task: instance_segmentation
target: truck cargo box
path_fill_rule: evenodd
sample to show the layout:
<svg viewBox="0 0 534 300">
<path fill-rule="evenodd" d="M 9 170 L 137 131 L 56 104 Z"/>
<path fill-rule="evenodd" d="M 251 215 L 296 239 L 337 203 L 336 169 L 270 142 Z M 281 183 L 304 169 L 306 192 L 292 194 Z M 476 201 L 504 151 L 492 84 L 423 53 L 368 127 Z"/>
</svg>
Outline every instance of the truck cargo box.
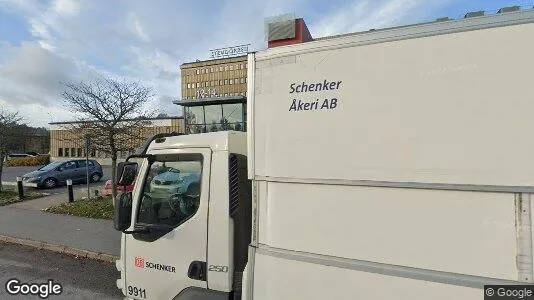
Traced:
<svg viewBox="0 0 534 300">
<path fill-rule="evenodd" d="M 532 282 L 532 245 L 530 193 L 534 190 L 534 140 L 530 137 L 534 124 L 534 98 L 530 88 L 534 59 L 534 11 L 523 12 L 439 22 L 353 34 L 268 50 L 249 55 L 248 119 L 249 141 L 249 177 L 255 181 L 257 215 L 254 240 L 257 246 L 253 286 L 255 299 L 321 299 L 392 298 L 394 294 L 401 299 L 470 299 L 482 297 L 483 284 Z M 310 288 L 325 282 L 326 287 L 321 290 Z"/>
</svg>

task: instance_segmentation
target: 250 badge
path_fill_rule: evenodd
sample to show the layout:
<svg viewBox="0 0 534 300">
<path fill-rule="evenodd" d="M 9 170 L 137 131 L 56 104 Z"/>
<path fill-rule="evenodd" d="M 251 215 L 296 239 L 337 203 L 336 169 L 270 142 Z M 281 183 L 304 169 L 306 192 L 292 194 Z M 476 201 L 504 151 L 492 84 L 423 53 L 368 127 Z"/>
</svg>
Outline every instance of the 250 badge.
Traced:
<svg viewBox="0 0 534 300">
<path fill-rule="evenodd" d="M 208 271 L 219 272 L 227 273 L 228 271 L 228 267 L 226 266 L 220 266 L 214 265 L 210 265 L 208 269 Z"/>
</svg>

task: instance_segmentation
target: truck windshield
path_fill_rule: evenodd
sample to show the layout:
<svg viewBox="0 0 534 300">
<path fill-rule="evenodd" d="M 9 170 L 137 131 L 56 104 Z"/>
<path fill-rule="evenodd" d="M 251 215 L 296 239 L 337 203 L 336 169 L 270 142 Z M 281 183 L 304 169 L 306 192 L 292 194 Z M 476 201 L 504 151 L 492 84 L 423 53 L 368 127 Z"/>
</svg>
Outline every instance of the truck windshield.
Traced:
<svg viewBox="0 0 534 300">
<path fill-rule="evenodd" d="M 195 214 L 199 205 L 202 168 L 202 156 L 199 154 L 185 154 L 181 155 L 176 155 L 156 156 L 155 160 L 150 166 L 147 172 L 143 187 L 142 197 L 139 206 L 137 223 L 146 224 L 159 224 L 173 226 L 177 226 L 184 222 Z"/>
</svg>

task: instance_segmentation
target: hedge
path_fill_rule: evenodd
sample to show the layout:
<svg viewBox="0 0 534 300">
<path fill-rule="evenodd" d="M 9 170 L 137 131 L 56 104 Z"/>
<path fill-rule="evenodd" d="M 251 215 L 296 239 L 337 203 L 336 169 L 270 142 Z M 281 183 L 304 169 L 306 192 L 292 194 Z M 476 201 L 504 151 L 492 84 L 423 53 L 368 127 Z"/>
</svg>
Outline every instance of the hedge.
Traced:
<svg viewBox="0 0 534 300">
<path fill-rule="evenodd" d="M 34 157 L 19 158 L 8 160 L 5 164 L 6 167 L 27 166 L 38 166 L 45 165 L 50 163 L 50 155 L 46 154 L 48 155 L 41 155 Z"/>
</svg>

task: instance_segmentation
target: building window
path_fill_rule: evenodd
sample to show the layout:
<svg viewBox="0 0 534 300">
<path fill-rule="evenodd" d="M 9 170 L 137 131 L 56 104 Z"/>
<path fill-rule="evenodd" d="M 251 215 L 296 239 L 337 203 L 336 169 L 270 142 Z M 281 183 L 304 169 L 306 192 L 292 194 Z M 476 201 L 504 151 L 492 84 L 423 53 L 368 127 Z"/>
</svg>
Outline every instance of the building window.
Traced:
<svg viewBox="0 0 534 300">
<path fill-rule="evenodd" d="M 76 155 L 76 148 L 71 148 L 71 157 L 75 157 Z"/>
<path fill-rule="evenodd" d="M 198 88 L 200 87 L 200 83 L 197 82 L 196 85 L 197 89 Z"/>
<path fill-rule="evenodd" d="M 233 65 L 230 65 L 230 71 L 233 71 Z"/>
<path fill-rule="evenodd" d="M 221 72 L 223 71 L 223 67 L 221 65 L 219 68 L 220 73 Z"/>
<path fill-rule="evenodd" d="M 223 80 L 219 80 L 219 85 L 223 86 L 221 85 L 223 85 Z"/>
<path fill-rule="evenodd" d="M 201 74 L 204 74 L 205 70 L 203 69 L 201 69 Z"/>
<path fill-rule="evenodd" d="M 82 157 L 82 148 L 78 148 L 77 151 L 77 155 L 78 157 Z"/>
<path fill-rule="evenodd" d="M 244 82 L 244 78 L 241 78 L 240 81 L 241 84 L 245 83 Z"/>
<path fill-rule="evenodd" d="M 228 71 L 228 66 L 224 66 L 224 71 Z"/>
<path fill-rule="evenodd" d="M 231 85 L 233 85 L 233 81 L 235 80 L 231 79 L 229 81 L 230 86 Z"/>
<path fill-rule="evenodd" d="M 63 148 L 59 148 L 58 151 L 58 157 L 62 157 L 63 155 Z"/>
<path fill-rule="evenodd" d="M 211 71 L 213 74 L 214 70 L 214 69 L 215 68 L 211 67 Z"/>
<path fill-rule="evenodd" d="M 228 85 L 228 79 L 225 79 L 224 81 L 224 85 Z"/>
<path fill-rule="evenodd" d="M 228 93 L 225 93 L 224 96 L 227 97 L 228 95 Z"/>
<path fill-rule="evenodd" d="M 193 106 L 195 107 L 190 107 L 186 109 L 186 117 L 189 124 L 203 124 L 204 122 L 204 114 L 203 107 L 201 106 Z"/>
<path fill-rule="evenodd" d="M 223 115 L 223 119 L 229 123 L 239 123 L 243 122 L 243 104 L 239 103 L 235 103 L 237 104 L 223 104 L 222 107 Z"/>
<path fill-rule="evenodd" d="M 65 148 L 65 157 L 69 157 L 69 148 Z"/>
<path fill-rule="evenodd" d="M 207 125 L 212 124 L 217 124 L 221 122 L 222 116 L 222 109 L 221 105 L 209 105 L 204 107 L 205 113 L 205 122 Z"/>
<path fill-rule="evenodd" d="M 191 88 L 191 84 L 189 82 L 187 85 L 188 90 L 189 89 Z"/>
<path fill-rule="evenodd" d="M 194 107 L 189 107 L 185 108 L 185 113 L 186 119 L 185 117 L 186 133 L 199 133 L 206 132 L 205 128 L 204 115 L 204 106 L 196 106 Z"/>
<path fill-rule="evenodd" d="M 231 104 L 213 105 L 193 107 L 185 108 L 186 119 L 185 120 L 187 134 L 194 133 L 209 132 L 225 130 L 229 130 L 246 131 L 246 121 L 243 119 L 246 117 L 244 104 L 240 103 L 238 104 Z"/>
<path fill-rule="evenodd" d="M 198 68 L 196 71 L 197 76 L 198 75 L 200 74 L 200 70 Z"/>
</svg>

